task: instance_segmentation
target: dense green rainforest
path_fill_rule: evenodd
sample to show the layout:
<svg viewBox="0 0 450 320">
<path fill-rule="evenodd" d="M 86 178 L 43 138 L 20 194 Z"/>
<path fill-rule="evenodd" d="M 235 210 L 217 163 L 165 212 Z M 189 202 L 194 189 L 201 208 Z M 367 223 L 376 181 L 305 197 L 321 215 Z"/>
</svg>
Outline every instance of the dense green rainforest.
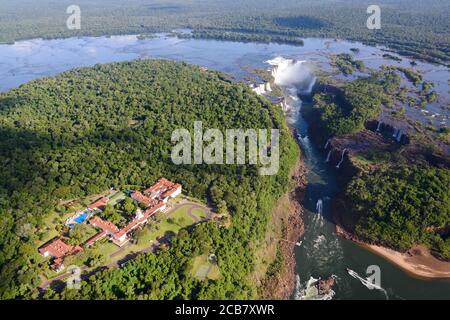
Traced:
<svg viewBox="0 0 450 320">
<path fill-rule="evenodd" d="M 352 179 L 347 188 L 346 195 L 349 200 L 352 217 L 356 223 L 352 227 L 357 235 L 369 240 L 389 246 L 404 251 L 416 244 L 424 244 L 431 249 L 434 254 L 445 259 L 450 259 L 450 238 L 448 230 L 450 223 L 450 193 L 448 187 L 450 183 L 450 170 L 434 168 L 426 166 L 413 166 L 405 164 L 385 167 L 364 173 Z"/>
<path fill-rule="evenodd" d="M 39 37 L 50 38 L 88 35 L 93 36 L 120 34 L 143 34 L 157 32 L 169 32 L 176 28 L 191 28 L 194 33 L 183 37 L 207 38 L 244 41 L 278 42 L 301 45 L 303 37 L 326 37 L 362 41 L 366 43 L 384 45 L 403 55 L 438 63 L 450 64 L 450 37 L 448 33 L 450 26 L 450 2 L 438 0 L 381 0 L 377 2 L 381 9 L 381 30 L 369 30 L 366 26 L 368 6 L 374 4 L 369 0 L 345 0 L 341 1 L 329 0 L 227 0 L 194 0 L 190 1 L 178 0 L 128 0 L 125 6 L 122 0 L 101 0 L 93 2 L 89 0 L 78 0 L 77 4 L 81 10 L 81 30 L 70 30 L 66 29 L 67 7 L 73 4 L 70 0 L 53 1 L 49 0 L 5 0 L 0 3 L 0 42 L 12 42 L 19 39 Z"/>
<path fill-rule="evenodd" d="M 30 82 L 0 95 L 0 254 L 0 298 L 36 298 L 40 272 L 46 267 L 47 262 L 39 262 L 37 248 L 45 231 L 45 219 L 51 212 L 65 212 L 58 204 L 60 199 L 69 199 L 81 197 L 114 187 L 129 185 L 149 186 L 162 176 L 181 183 L 186 193 L 207 202 L 212 206 L 225 207 L 231 215 L 231 227 L 222 227 L 215 222 L 200 224 L 191 231 L 181 231 L 170 246 L 156 253 L 143 254 L 123 268 L 98 273 L 89 281 L 85 282 L 80 291 L 70 290 L 57 294 L 49 289 L 45 298 L 127 299 L 196 299 L 203 298 L 226 299 L 253 298 L 257 295 L 254 283 L 249 282 L 249 276 L 255 268 L 255 242 L 264 236 L 275 202 L 288 188 L 290 170 L 298 160 L 299 150 L 287 129 L 280 109 L 252 92 L 246 85 L 233 83 L 221 74 L 183 63 L 145 60 L 96 66 L 71 70 L 58 76 Z M 194 121 L 202 121 L 204 129 L 209 128 L 277 128 L 281 129 L 280 146 L 280 170 L 276 176 L 259 176 L 255 165 L 174 165 L 170 159 L 172 130 L 185 127 L 192 132 Z M 212 251 L 217 257 L 221 275 L 218 280 L 200 281 L 190 275 L 189 271 L 193 257 Z"/>
</svg>

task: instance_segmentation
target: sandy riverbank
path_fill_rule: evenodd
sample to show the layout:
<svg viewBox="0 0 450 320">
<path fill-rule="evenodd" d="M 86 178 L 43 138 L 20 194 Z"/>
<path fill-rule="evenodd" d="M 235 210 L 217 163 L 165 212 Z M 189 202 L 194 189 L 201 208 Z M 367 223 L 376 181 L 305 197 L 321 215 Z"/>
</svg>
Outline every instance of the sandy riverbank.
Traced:
<svg viewBox="0 0 450 320">
<path fill-rule="evenodd" d="M 369 244 L 351 234 L 338 225 L 337 224 L 336 230 L 339 235 L 345 238 L 353 241 L 365 248 L 377 254 L 405 271 L 412 276 L 425 279 L 450 279 L 450 262 L 442 261 L 433 256 L 425 246 L 417 245 L 413 247 L 405 253 L 399 252 L 389 248 L 373 244 Z"/>
<path fill-rule="evenodd" d="M 364 247 L 377 254 L 383 257 L 412 275 L 417 277 L 433 279 L 442 278 L 450 279 L 450 262 L 446 262 L 439 260 L 430 254 L 429 250 L 423 246 L 416 246 L 412 248 L 406 253 L 401 253 L 388 248 L 375 245 L 363 245 Z"/>
</svg>

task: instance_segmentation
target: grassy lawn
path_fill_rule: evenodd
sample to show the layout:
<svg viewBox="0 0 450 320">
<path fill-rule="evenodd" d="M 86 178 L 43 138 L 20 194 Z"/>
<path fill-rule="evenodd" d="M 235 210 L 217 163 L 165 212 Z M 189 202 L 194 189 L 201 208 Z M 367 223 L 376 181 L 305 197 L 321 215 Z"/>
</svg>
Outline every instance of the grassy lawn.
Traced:
<svg viewBox="0 0 450 320">
<path fill-rule="evenodd" d="M 114 206 L 118 203 L 125 199 L 127 197 L 125 193 L 121 191 L 116 193 L 109 199 L 108 204 L 112 204 L 110 205 Z"/>
<path fill-rule="evenodd" d="M 166 218 L 166 220 L 169 219 L 173 220 L 175 223 L 181 227 L 185 227 L 194 223 L 193 219 L 187 214 L 188 212 L 189 206 L 187 205 L 179 208 L 174 211 L 170 212 Z"/>
<path fill-rule="evenodd" d="M 168 232 L 178 233 L 180 229 L 187 227 L 195 223 L 195 222 L 187 213 L 190 206 L 187 204 L 179 208 L 174 211 L 169 212 L 161 213 L 157 215 L 157 220 L 159 223 L 152 221 L 147 225 L 139 232 L 137 244 L 130 245 L 129 251 L 139 251 L 149 247 L 152 243 L 152 241 L 156 241 L 157 238 L 164 236 Z"/>
<path fill-rule="evenodd" d="M 208 255 L 204 254 L 202 255 L 197 257 L 193 259 L 193 266 L 191 270 L 191 274 L 195 277 L 201 280 L 210 279 L 217 280 L 220 276 L 220 270 L 217 264 L 210 263 L 208 260 Z"/>
<path fill-rule="evenodd" d="M 164 236 L 165 233 L 170 231 L 176 233 L 181 229 L 190 225 L 195 222 L 189 217 L 185 214 L 179 213 L 176 215 L 170 215 L 160 219 L 160 223 L 157 224 L 154 222 L 151 223 L 152 225 L 149 237 L 155 239 L 161 236 Z"/>
<path fill-rule="evenodd" d="M 55 211 L 46 216 L 43 223 L 44 227 L 40 229 L 41 234 L 40 239 L 37 243 L 38 247 L 59 235 L 59 233 L 56 229 L 57 226 L 63 224 L 67 218 L 71 217 L 75 213 L 71 211 L 64 214 L 59 213 Z"/>
<path fill-rule="evenodd" d="M 109 242 L 107 244 L 113 248 L 108 250 L 109 252 L 106 259 L 105 265 L 122 259 L 127 255 L 134 252 L 138 252 L 148 248 L 155 242 L 158 237 L 164 236 L 166 232 L 170 231 L 176 233 L 181 229 L 191 225 L 195 222 L 192 218 L 187 215 L 189 204 L 186 205 L 179 208 L 174 211 L 157 214 L 157 220 L 160 222 L 151 221 L 136 233 L 137 243 L 135 244 L 131 244 L 119 254 L 111 258 L 110 255 L 120 249 L 119 247 Z M 106 243 L 102 245 L 98 250 L 101 251 L 105 250 Z"/>
<path fill-rule="evenodd" d="M 73 228 L 82 228 L 83 232 L 83 236 L 77 244 L 81 246 L 85 243 L 84 242 L 98 233 L 99 233 L 99 229 L 98 231 L 96 228 L 89 224 L 85 223 L 77 225 Z"/>
<path fill-rule="evenodd" d="M 199 218 L 200 220 L 201 218 L 201 220 L 206 218 L 207 216 L 206 212 L 204 212 L 206 211 L 200 208 L 195 208 L 192 210 L 192 214 L 193 214 Z"/>
</svg>

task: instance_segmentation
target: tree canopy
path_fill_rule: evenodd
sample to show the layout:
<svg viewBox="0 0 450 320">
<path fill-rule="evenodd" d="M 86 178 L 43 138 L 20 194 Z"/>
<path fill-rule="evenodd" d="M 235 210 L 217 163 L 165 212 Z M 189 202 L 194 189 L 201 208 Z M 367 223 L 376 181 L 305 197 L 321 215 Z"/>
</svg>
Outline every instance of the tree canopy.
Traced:
<svg viewBox="0 0 450 320">
<path fill-rule="evenodd" d="M 209 203 L 214 207 L 226 207 L 232 218 L 231 228 L 220 228 L 213 222 L 198 226 L 193 233 L 186 233 L 174 242 L 170 248 L 155 255 L 150 253 L 129 264 L 126 268 L 96 275 L 95 280 L 87 283 L 80 295 L 106 299 L 135 297 L 156 298 L 238 298 L 253 297 L 256 291 L 247 278 L 254 265 L 254 256 L 251 243 L 264 235 L 272 207 L 277 199 L 287 188 L 289 171 L 298 158 L 298 147 L 287 130 L 281 110 L 264 98 L 256 96 L 246 85 L 231 82 L 222 74 L 183 63 L 157 60 L 141 60 L 75 69 L 54 77 L 33 81 L 0 95 L 0 226 L 1 266 L 0 297 L 5 298 L 36 297 L 42 262 L 36 250 L 45 231 L 45 217 L 54 212 L 60 212 L 59 201 L 99 193 L 112 187 L 119 188 L 129 185 L 149 186 L 162 176 L 182 184 L 186 193 Z M 171 160 L 171 132 L 178 127 L 193 131 L 193 121 L 202 121 L 204 128 L 216 128 L 223 130 L 230 128 L 280 128 L 280 170 L 276 176 L 258 176 L 256 165 L 174 165 Z M 186 271 L 191 257 L 209 248 L 217 255 L 222 276 L 220 280 L 204 283 L 191 278 Z"/>
<path fill-rule="evenodd" d="M 413 244 L 427 244 L 434 253 L 450 260 L 450 235 L 448 231 L 450 227 L 450 192 L 448 188 L 450 184 L 450 171 L 446 169 L 427 168 L 415 166 L 411 167 L 401 166 L 392 168 L 385 168 L 369 173 L 365 173 L 352 179 L 346 190 L 346 196 L 350 199 L 351 211 L 356 222 L 354 228 L 356 234 L 370 240 L 403 250 L 409 249 Z"/>
</svg>

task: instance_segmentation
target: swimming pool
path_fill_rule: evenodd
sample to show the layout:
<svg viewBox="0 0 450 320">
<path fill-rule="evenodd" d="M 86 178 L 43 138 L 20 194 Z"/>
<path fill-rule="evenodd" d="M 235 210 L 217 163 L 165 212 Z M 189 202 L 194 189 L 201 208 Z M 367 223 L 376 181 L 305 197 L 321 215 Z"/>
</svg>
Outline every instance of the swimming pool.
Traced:
<svg viewBox="0 0 450 320">
<path fill-rule="evenodd" d="M 89 216 L 89 212 L 87 211 L 84 212 L 74 219 L 72 220 L 78 224 L 84 222 L 87 218 Z"/>
</svg>

